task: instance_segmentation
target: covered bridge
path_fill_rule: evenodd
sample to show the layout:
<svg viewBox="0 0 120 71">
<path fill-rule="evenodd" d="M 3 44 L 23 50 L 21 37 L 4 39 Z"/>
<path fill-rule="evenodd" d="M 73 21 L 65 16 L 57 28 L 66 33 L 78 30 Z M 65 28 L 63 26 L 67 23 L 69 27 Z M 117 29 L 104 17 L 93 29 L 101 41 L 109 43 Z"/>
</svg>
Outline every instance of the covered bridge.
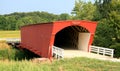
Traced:
<svg viewBox="0 0 120 71">
<path fill-rule="evenodd" d="M 81 20 L 72 20 L 68 21 L 60 21 L 45 23 L 41 23 L 29 25 L 21 27 L 21 47 L 29 50 L 32 52 L 33 52 L 38 55 L 46 58 L 52 58 L 52 50 L 53 46 L 55 46 L 65 49 L 75 49 L 84 51 L 89 52 L 90 48 L 91 47 L 89 47 L 92 43 L 96 28 L 97 24 L 96 22 Z"/>
</svg>

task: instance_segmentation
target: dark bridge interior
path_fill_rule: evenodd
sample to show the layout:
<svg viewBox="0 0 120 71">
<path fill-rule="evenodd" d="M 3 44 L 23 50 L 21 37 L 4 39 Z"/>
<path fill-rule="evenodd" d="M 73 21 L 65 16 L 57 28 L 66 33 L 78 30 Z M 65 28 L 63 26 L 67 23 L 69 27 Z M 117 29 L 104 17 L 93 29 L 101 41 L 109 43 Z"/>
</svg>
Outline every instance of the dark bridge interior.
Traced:
<svg viewBox="0 0 120 71">
<path fill-rule="evenodd" d="M 70 26 L 68 27 L 67 27 L 58 32 L 55 36 L 54 46 L 61 47 L 59 48 L 68 49 L 66 48 L 71 49 L 69 48 L 74 49 L 78 49 L 78 36 L 80 32 L 85 32 L 83 33 L 88 32 L 85 28 L 78 26 Z"/>
</svg>

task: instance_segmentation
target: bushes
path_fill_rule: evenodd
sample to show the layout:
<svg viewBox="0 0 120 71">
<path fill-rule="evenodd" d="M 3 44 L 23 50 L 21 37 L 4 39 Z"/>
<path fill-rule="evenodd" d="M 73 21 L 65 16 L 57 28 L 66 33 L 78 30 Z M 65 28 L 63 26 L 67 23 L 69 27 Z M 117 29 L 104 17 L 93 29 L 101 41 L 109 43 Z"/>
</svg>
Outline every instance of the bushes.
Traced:
<svg viewBox="0 0 120 71">
<path fill-rule="evenodd" d="M 22 60 L 27 59 L 28 60 L 34 57 L 39 57 L 33 53 L 32 53 L 27 50 L 20 50 L 15 48 L 5 49 L 7 48 L 3 49 L 0 49 L 0 60 L 4 60 L 8 59 L 9 60 Z"/>
<path fill-rule="evenodd" d="M 27 59 L 28 60 L 35 57 L 39 57 L 33 53 L 29 51 L 24 49 L 24 50 L 17 49 L 10 46 L 5 42 L 7 41 L 0 41 L 0 60 L 4 60 L 8 59 L 9 60 L 22 60 Z"/>
<path fill-rule="evenodd" d="M 0 49 L 5 49 L 5 48 L 9 49 L 10 47 L 8 44 L 7 45 L 5 40 L 0 40 Z"/>
<path fill-rule="evenodd" d="M 20 57 L 16 57 L 16 54 L 19 53 L 21 53 L 17 50 L 12 48 L 8 49 L 6 48 L 4 49 L 0 49 L 0 60 L 6 60 L 4 59 L 12 60 L 16 60 L 18 58 Z"/>
<path fill-rule="evenodd" d="M 0 52 L 0 59 L 4 60 L 5 59 L 9 59 L 9 52 L 8 51 L 10 50 L 6 49 L 1 49 Z"/>
<path fill-rule="evenodd" d="M 114 57 L 115 57 L 119 58 L 120 56 L 120 43 L 116 43 L 116 44 L 110 46 L 110 48 L 114 49 Z"/>
<path fill-rule="evenodd" d="M 33 53 L 29 51 L 24 49 L 24 50 L 17 49 L 10 46 L 5 42 L 7 41 L 0 41 L 0 60 L 7 60 L 5 59 L 12 60 L 22 60 L 27 59 L 28 60 L 34 57 L 39 57 Z"/>
</svg>

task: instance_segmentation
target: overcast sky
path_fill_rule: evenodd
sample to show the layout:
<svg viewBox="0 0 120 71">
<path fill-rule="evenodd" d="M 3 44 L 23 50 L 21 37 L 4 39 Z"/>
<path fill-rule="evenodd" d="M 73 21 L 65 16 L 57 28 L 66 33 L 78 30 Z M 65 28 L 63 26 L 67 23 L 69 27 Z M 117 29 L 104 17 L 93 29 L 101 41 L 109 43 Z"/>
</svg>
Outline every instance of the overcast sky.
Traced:
<svg viewBox="0 0 120 71">
<path fill-rule="evenodd" d="M 65 13 L 69 13 L 70 14 L 74 6 L 75 0 L 0 0 L 0 14 L 7 14 L 15 12 L 26 12 L 41 11 L 45 11 L 51 13 L 58 14 Z M 91 0 L 92 2 L 95 0 Z M 90 0 L 85 0 L 88 1 Z"/>
</svg>

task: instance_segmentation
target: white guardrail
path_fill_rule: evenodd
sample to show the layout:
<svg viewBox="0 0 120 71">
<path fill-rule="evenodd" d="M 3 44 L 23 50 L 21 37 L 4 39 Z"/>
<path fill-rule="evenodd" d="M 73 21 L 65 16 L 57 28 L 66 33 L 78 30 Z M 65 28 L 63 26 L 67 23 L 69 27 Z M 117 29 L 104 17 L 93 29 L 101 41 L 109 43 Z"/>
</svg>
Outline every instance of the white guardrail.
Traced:
<svg viewBox="0 0 120 71">
<path fill-rule="evenodd" d="M 64 49 L 54 46 L 53 46 L 52 50 L 53 54 L 53 57 L 57 58 L 60 59 L 58 58 L 63 58 L 64 56 L 63 57 L 64 52 L 63 54 L 64 50 Z"/>
<path fill-rule="evenodd" d="M 91 48 L 90 52 L 94 52 L 98 54 L 107 55 L 111 56 L 112 58 L 114 54 L 114 49 L 105 48 L 103 47 L 94 46 L 90 46 Z"/>
<path fill-rule="evenodd" d="M 9 43 L 15 42 L 18 43 L 22 40 L 19 38 L 6 38 L 6 42 Z"/>
<path fill-rule="evenodd" d="M 0 41 L 6 41 L 7 43 L 14 42 L 20 42 L 22 40 L 19 38 L 0 38 Z"/>
</svg>

